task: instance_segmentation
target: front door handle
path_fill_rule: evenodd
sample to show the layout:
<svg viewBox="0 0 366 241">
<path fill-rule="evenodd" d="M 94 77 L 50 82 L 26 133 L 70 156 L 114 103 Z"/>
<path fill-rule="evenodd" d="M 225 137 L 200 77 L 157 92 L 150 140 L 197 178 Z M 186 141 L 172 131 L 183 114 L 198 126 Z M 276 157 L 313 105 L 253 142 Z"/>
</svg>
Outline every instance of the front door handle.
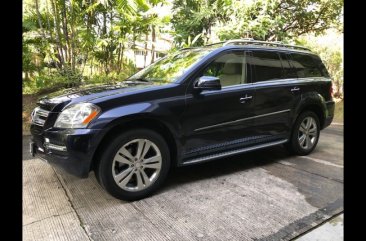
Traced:
<svg viewBox="0 0 366 241">
<path fill-rule="evenodd" d="M 291 92 L 299 91 L 300 89 L 301 88 L 295 87 L 291 89 Z"/>
<path fill-rule="evenodd" d="M 254 97 L 252 96 L 250 96 L 246 95 L 245 97 L 241 97 L 240 99 L 240 103 L 246 103 L 246 101 L 250 100 Z"/>
</svg>

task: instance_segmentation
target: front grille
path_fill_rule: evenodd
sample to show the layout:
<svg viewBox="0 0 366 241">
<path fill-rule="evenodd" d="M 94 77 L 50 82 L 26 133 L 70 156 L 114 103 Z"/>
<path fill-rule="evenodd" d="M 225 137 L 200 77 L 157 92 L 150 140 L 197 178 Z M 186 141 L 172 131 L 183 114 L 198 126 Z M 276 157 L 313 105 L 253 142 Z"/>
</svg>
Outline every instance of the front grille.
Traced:
<svg viewBox="0 0 366 241">
<path fill-rule="evenodd" d="M 36 125 L 41 126 L 43 127 L 46 120 L 50 112 L 50 111 L 45 110 L 40 108 L 41 107 L 36 107 L 33 111 L 31 115 L 32 119 L 32 123 Z"/>
</svg>

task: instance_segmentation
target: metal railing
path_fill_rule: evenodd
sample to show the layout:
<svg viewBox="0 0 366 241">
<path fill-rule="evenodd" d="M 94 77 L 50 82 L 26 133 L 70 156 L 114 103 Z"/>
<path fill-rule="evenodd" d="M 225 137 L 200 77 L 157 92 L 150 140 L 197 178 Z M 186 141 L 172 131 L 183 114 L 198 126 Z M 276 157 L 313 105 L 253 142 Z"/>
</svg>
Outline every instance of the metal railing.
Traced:
<svg viewBox="0 0 366 241">
<path fill-rule="evenodd" d="M 271 42 L 267 41 L 254 40 L 253 38 L 245 38 L 243 39 L 236 39 L 225 41 L 218 42 L 210 44 L 205 45 L 202 47 L 205 47 L 222 44 L 223 46 L 230 45 L 254 45 L 269 46 L 280 47 L 296 49 L 310 51 L 310 52 L 312 51 L 308 48 L 296 45 L 285 44 L 279 41 L 275 41 Z M 185 50 L 189 49 L 200 48 L 201 47 L 186 47 L 179 50 Z"/>
</svg>

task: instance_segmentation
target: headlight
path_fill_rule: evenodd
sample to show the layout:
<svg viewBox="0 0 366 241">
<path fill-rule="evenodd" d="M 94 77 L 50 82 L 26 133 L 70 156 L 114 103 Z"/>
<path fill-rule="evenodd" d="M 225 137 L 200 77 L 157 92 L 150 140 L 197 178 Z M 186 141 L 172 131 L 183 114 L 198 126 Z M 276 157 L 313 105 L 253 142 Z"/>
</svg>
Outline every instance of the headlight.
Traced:
<svg viewBox="0 0 366 241">
<path fill-rule="evenodd" d="M 89 103 L 80 103 L 78 104 L 72 105 L 63 110 L 57 119 L 54 125 L 54 127 L 65 128 L 84 128 L 97 116 L 100 111 L 99 107 L 93 104 Z"/>
</svg>

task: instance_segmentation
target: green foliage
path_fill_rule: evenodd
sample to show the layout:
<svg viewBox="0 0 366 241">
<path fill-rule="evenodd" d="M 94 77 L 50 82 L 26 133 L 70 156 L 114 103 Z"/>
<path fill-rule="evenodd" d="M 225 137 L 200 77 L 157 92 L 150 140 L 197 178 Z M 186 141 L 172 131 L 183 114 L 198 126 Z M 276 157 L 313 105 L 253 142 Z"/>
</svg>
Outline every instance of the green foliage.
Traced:
<svg viewBox="0 0 366 241">
<path fill-rule="evenodd" d="M 251 37 L 264 40 L 278 40 L 290 42 L 299 36 L 309 33 L 321 34 L 327 29 L 331 27 L 342 31 L 343 0 L 247 0 L 243 1 L 229 0 L 174 0 L 172 4 L 172 15 L 159 17 L 159 7 L 172 1 L 164 0 L 24 0 L 23 5 L 23 88 L 24 93 L 37 92 L 44 89 L 60 86 L 64 87 L 90 83 L 112 83 L 131 75 L 136 71 L 132 64 L 126 61 L 126 51 L 136 48 L 136 42 L 142 42 L 147 50 L 147 40 L 154 41 L 161 32 L 169 31 L 174 35 L 175 45 L 173 49 L 185 47 L 199 46 L 207 43 L 236 38 Z M 339 55 L 335 54 L 324 57 L 331 69 L 339 63 Z M 337 79 L 341 79 L 341 73 L 335 68 L 332 74 Z"/>
<path fill-rule="evenodd" d="M 94 76 L 87 77 L 83 80 L 83 84 L 113 84 L 124 80 L 132 75 L 137 71 L 132 61 L 125 60 L 124 65 L 124 71 L 120 72 L 121 73 L 114 72 L 107 74 L 102 73 L 93 75 Z"/>
<path fill-rule="evenodd" d="M 211 36 L 212 32 L 212 28 L 215 24 L 223 21 L 227 21 L 230 13 L 230 7 L 233 1 L 231 0 L 175 0 L 173 3 L 174 14 L 171 21 L 173 25 L 176 34 L 175 39 L 178 46 L 182 47 L 192 39 L 199 35 L 201 36 L 196 42 L 191 45 L 198 46 L 207 43 Z"/>
<path fill-rule="evenodd" d="M 144 41 L 146 35 L 154 32 L 154 36 L 159 33 L 159 26 L 167 21 L 167 18 L 160 19 L 153 8 L 166 1 L 158 0 L 119 0 L 113 1 L 105 0 L 25 0 L 23 7 L 23 92 L 36 92 L 40 90 L 60 86 L 64 87 L 78 85 L 88 81 L 95 82 L 112 82 L 130 75 L 131 65 L 125 61 L 125 51 L 134 47 L 135 41 Z"/>
<path fill-rule="evenodd" d="M 339 40 L 337 41 L 326 39 L 321 42 L 319 40 L 320 36 L 308 35 L 301 38 L 296 39 L 296 43 L 307 47 L 319 55 L 326 67 L 332 79 L 334 90 L 333 88 L 334 96 L 339 98 L 343 98 L 343 91 L 342 89 L 344 81 L 343 76 L 343 58 L 342 45 Z M 332 38 L 336 39 L 340 38 L 340 34 L 330 32 L 327 36 L 335 36 Z"/>
<path fill-rule="evenodd" d="M 336 100 L 334 113 L 334 117 L 333 122 L 343 123 L 344 121 L 344 101 L 342 100 L 338 101 Z"/>
<path fill-rule="evenodd" d="M 215 32 L 221 40 L 250 37 L 260 40 L 272 40 L 285 41 L 304 34 L 313 32 L 320 35 L 325 30 L 332 27 L 340 28 L 343 5 L 343 0 L 265 0 L 247 1 L 215 0 L 175 0 L 173 6 L 175 13 L 172 19 L 173 26 L 177 35 L 175 39 L 178 45 L 187 40 L 189 36 L 193 38 L 199 34 L 202 34 L 202 39 L 195 44 L 198 45 L 208 42 L 211 36 L 211 31 Z"/>
<path fill-rule="evenodd" d="M 61 70 L 49 72 L 50 71 L 40 71 L 39 75 L 35 76 L 33 80 L 29 79 L 23 81 L 23 93 L 27 94 L 38 93 L 48 92 L 54 90 L 62 88 L 69 88 L 79 86 L 81 83 L 83 78 L 80 72 L 76 71 L 72 71 L 71 68 L 65 68 Z"/>
</svg>

